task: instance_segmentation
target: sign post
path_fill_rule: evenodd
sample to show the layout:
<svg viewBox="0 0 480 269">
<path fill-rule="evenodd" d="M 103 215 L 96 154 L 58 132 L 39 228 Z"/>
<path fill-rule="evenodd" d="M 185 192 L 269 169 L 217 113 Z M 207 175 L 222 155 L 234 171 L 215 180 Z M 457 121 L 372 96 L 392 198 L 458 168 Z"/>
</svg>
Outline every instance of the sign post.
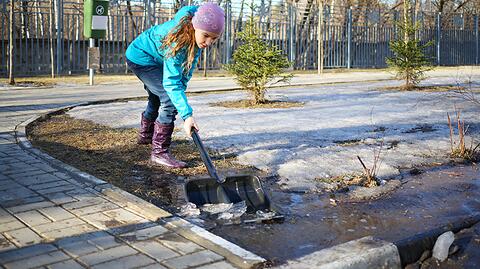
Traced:
<svg viewBox="0 0 480 269">
<path fill-rule="evenodd" d="M 84 0 L 84 36 L 89 39 L 89 45 L 87 61 L 87 66 L 89 70 L 89 84 L 92 85 L 94 84 L 94 77 L 95 69 L 100 69 L 100 54 L 99 47 L 95 47 L 95 39 L 105 38 L 108 24 L 108 13 L 109 1 L 101 0 Z"/>
</svg>

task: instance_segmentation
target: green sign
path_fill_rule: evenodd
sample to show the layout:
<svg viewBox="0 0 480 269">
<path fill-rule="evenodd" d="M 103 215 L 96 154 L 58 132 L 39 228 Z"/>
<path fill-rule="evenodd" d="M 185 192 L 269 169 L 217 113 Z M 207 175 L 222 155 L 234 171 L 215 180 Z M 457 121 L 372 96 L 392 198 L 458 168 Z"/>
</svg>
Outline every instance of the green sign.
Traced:
<svg viewBox="0 0 480 269">
<path fill-rule="evenodd" d="M 109 1 L 101 0 L 84 0 L 84 36 L 87 38 L 93 38 L 97 39 L 105 37 L 108 23 L 108 13 Z"/>
</svg>

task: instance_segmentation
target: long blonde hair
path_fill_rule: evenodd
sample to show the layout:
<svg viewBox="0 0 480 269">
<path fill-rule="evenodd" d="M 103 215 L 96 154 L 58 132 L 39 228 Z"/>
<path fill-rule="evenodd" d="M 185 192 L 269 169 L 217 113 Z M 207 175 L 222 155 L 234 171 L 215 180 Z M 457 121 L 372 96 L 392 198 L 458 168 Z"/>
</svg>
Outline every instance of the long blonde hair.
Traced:
<svg viewBox="0 0 480 269">
<path fill-rule="evenodd" d="M 161 48 L 163 49 L 170 48 L 174 44 L 173 48 L 171 48 L 167 57 L 171 57 L 176 56 L 179 51 L 184 48 L 186 49 L 187 58 L 183 64 L 184 72 L 187 73 L 192 67 L 193 62 L 195 57 L 195 31 L 191 22 L 193 16 L 184 16 L 180 21 L 178 25 L 173 29 L 170 32 L 163 40 Z"/>
</svg>

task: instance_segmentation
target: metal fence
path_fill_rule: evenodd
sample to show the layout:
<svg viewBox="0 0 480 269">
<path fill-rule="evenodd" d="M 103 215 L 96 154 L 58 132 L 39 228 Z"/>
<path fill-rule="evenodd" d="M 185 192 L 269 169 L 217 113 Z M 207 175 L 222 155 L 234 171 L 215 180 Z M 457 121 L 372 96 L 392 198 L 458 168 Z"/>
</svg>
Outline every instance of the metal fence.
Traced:
<svg viewBox="0 0 480 269">
<path fill-rule="evenodd" d="M 398 11 L 379 8 L 352 8 L 337 6 L 323 6 L 322 13 L 317 5 L 305 5 L 278 0 L 271 0 L 267 6 L 263 0 L 251 11 L 249 1 L 217 0 L 226 12 L 226 29 L 220 40 L 212 47 L 208 49 L 206 57 L 200 60 L 198 69 L 220 69 L 222 65 L 229 62 L 234 51 L 240 44 L 237 35 L 242 29 L 248 16 L 254 15 L 266 41 L 279 47 L 293 64 L 294 69 L 318 69 L 319 52 L 323 55 L 323 67 L 328 68 L 378 68 L 386 66 L 386 57 L 392 56 L 389 46 L 390 41 L 394 40 L 397 32 L 395 21 L 402 17 Z M 50 74 L 53 67 L 55 73 L 60 74 L 87 73 L 87 61 L 88 39 L 83 37 L 83 1 L 39 0 L 34 1 L 16 0 L 13 14 L 14 28 L 14 74 L 20 76 Z M 128 73 L 124 53 L 129 43 L 143 31 L 151 26 L 171 19 L 180 6 L 191 3 L 196 4 L 201 1 L 156 0 L 134 1 L 118 1 L 110 1 L 107 35 L 106 39 L 96 40 L 101 52 L 101 73 Z M 447 16 L 425 12 L 415 13 L 415 18 L 422 26 L 416 35 L 424 42 L 434 40 L 434 45 L 426 50 L 426 54 L 431 57 L 433 63 L 439 65 L 472 65 L 479 64 L 479 21 L 476 15 L 451 14 Z M 0 19 L 0 76 L 8 76 L 9 25 L 9 6 L 7 0 L 1 0 Z"/>
</svg>

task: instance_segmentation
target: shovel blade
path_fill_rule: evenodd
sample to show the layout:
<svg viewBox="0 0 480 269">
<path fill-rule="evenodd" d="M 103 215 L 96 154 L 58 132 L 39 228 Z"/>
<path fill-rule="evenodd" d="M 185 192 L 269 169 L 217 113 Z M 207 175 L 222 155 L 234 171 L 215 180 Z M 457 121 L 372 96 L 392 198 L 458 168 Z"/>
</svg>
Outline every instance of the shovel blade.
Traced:
<svg viewBox="0 0 480 269">
<path fill-rule="evenodd" d="M 188 201 L 200 206 L 206 204 L 229 203 L 237 203 L 245 200 L 247 207 L 247 212 L 251 213 L 260 210 L 270 209 L 270 201 L 265 193 L 258 177 L 249 175 L 243 176 L 233 176 L 227 177 L 224 183 L 218 183 L 214 178 L 208 178 L 188 181 L 185 186 L 185 191 Z"/>
</svg>

